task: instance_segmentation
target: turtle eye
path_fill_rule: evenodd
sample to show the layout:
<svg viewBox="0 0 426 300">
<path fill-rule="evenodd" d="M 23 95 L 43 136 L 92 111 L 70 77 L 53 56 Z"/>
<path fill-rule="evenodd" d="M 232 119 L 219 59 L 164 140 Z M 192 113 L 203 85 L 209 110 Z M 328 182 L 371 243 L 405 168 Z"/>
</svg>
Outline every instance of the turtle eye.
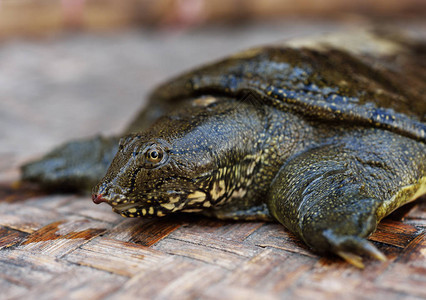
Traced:
<svg viewBox="0 0 426 300">
<path fill-rule="evenodd" d="M 162 164 L 166 161 L 167 155 L 167 154 L 161 146 L 154 144 L 151 145 L 147 146 L 143 152 L 143 155 L 144 167 L 149 168 L 153 168 L 158 166 Z"/>
<path fill-rule="evenodd" d="M 157 163 L 161 161 L 163 157 L 163 154 L 162 149 L 158 148 L 151 148 L 153 149 L 149 149 L 146 153 L 146 159 L 151 163 Z"/>
</svg>

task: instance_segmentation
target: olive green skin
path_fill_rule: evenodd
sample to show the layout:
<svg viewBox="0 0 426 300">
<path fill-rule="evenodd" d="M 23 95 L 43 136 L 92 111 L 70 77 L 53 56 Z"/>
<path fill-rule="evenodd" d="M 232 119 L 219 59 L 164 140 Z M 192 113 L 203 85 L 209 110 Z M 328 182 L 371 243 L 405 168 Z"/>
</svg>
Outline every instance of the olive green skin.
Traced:
<svg viewBox="0 0 426 300">
<path fill-rule="evenodd" d="M 426 99 L 424 95 L 426 89 L 425 46 L 405 40 L 387 37 L 393 50 L 384 54 L 373 47 L 366 53 L 353 53 L 347 49 L 325 45 L 320 49 L 296 48 L 280 45 L 250 50 L 183 75 L 161 86 L 151 94 L 149 105 L 129 127 L 105 176 L 92 190 L 95 203 L 106 202 L 125 217 L 162 216 L 177 212 L 197 212 L 224 219 L 255 220 L 277 220 L 302 239 L 315 251 L 335 253 L 357 266 L 362 266 L 358 254 L 368 253 L 378 259 L 386 258 L 374 246 L 365 240 L 375 229 L 379 221 L 395 209 L 426 192 Z M 24 178 L 53 186 L 58 173 L 57 182 L 68 182 L 68 186 L 81 187 L 81 171 L 72 177 L 62 149 L 50 154 L 47 159 L 23 167 Z M 96 160 L 81 154 L 79 168 L 105 168 L 116 146 L 112 144 L 101 148 L 104 155 Z M 55 171 L 52 160 L 61 160 L 60 172 Z M 99 181 L 99 175 L 84 178 L 85 182 Z M 93 141 L 79 142 L 84 148 Z M 50 181 L 39 180 L 48 176 Z"/>
</svg>

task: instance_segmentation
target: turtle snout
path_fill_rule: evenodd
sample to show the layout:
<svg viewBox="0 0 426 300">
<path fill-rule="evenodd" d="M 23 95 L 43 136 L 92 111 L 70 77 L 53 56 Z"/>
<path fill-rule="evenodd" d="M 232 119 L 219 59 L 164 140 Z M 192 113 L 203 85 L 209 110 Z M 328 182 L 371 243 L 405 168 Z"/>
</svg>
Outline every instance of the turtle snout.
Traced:
<svg viewBox="0 0 426 300">
<path fill-rule="evenodd" d="M 103 202 L 107 202 L 107 201 L 103 196 L 102 194 L 98 194 L 94 193 L 93 195 L 92 193 L 92 200 L 95 204 L 99 204 Z"/>
<path fill-rule="evenodd" d="M 124 190 L 119 187 L 118 186 L 111 183 L 101 183 L 92 189 L 92 200 L 95 204 L 99 204 L 103 202 L 107 203 L 113 206 L 114 206 L 128 199 L 125 195 Z"/>
</svg>

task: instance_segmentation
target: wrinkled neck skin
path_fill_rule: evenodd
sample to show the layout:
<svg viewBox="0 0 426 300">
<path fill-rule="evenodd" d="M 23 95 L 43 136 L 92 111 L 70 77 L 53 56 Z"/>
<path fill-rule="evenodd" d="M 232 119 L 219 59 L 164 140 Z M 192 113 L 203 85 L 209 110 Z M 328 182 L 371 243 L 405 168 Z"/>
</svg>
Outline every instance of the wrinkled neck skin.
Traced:
<svg viewBox="0 0 426 300">
<path fill-rule="evenodd" d="M 118 152 L 104 178 L 93 190 L 97 202 L 107 202 L 112 206 L 114 211 L 128 217 L 149 216 L 163 216 L 173 212 L 194 212 L 214 210 L 224 206 L 249 207 L 266 191 L 267 187 L 264 183 L 270 181 L 278 170 L 280 163 L 291 154 L 293 147 L 288 142 L 284 148 L 286 131 L 282 126 L 288 126 L 290 131 L 294 131 L 295 120 L 285 120 L 286 114 L 279 113 L 272 108 L 262 107 L 228 98 L 210 98 L 206 103 L 193 102 L 189 107 L 161 117 L 148 130 L 122 138 Z M 278 128 L 284 135 L 273 135 Z M 296 139 L 292 137 L 292 145 Z M 280 139 L 281 147 L 276 139 Z M 151 157 L 153 152 L 156 160 Z"/>
</svg>

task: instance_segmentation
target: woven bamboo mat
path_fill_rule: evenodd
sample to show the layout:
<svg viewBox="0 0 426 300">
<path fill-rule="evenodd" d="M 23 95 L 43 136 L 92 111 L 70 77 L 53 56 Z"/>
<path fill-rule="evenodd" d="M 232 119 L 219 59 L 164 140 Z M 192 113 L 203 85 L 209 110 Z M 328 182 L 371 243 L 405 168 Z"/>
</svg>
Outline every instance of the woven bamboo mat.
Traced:
<svg viewBox="0 0 426 300">
<path fill-rule="evenodd" d="M 292 298 L 305 299 L 370 298 L 383 299 L 422 298 L 426 297 L 425 235 L 426 215 L 425 201 L 417 201 L 382 222 L 377 231 L 370 239 L 385 253 L 389 260 L 385 263 L 367 260 L 365 270 L 359 270 L 334 257 L 320 257 L 312 253 L 295 237 L 280 225 L 257 222 L 227 222 L 190 215 L 175 216 L 167 219 L 125 219 L 111 212 L 109 206 L 94 206 L 88 196 L 70 195 L 47 195 L 30 186 L 12 187 L 2 185 L 0 201 L 0 274 L 1 298 L 26 297 L 37 299 L 79 298 L 84 299 L 126 298 L 187 299 L 199 298 L 214 299 L 232 298 L 241 299 L 265 299 Z"/>
<path fill-rule="evenodd" d="M 0 291 L 0 299 L 130 299 L 342 299 L 426 299 L 426 250 L 425 246 L 426 202 L 419 200 L 401 209 L 382 222 L 371 239 L 388 258 L 386 263 L 367 260 L 365 270 L 357 269 L 334 257 L 319 257 L 279 224 L 256 222 L 226 222 L 194 215 L 179 215 L 163 219 L 126 219 L 112 212 L 108 205 L 94 205 L 89 196 L 72 194 L 48 194 L 30 185 L 16 185 L 18 165 L 30 157 L 34 157 L 67 138 L 94 134 L 102 127 L 107 132 L 118 132 L 139 106 L 141 96 L 152 84 L 187 66 L 222 54 L 215 46 L 217 39 L 231 52 L 235 50 L 235 40 L 240 39 L 239 46 L 250 42 L 247 37 L 254 34 L 273 40 L 271 30 L 252 32 L 248 34 L 225 32 L 213 39 L 200 34 L 190 47 L 200 44 L 199 53 L 186 47 L 189 37 L 181 36 L 172 57 L 159 57 L 164 51 L 164 41 L 137 33 L 98 38 L 87 36 L 72 36 L 53 41 L 33 42 L 16 42 L 0 45 L 0 81 L 2 88 L 0 95 Z M 276 40 L 283 32 L 278 29 L 275 33 Z"/>
</svg>

